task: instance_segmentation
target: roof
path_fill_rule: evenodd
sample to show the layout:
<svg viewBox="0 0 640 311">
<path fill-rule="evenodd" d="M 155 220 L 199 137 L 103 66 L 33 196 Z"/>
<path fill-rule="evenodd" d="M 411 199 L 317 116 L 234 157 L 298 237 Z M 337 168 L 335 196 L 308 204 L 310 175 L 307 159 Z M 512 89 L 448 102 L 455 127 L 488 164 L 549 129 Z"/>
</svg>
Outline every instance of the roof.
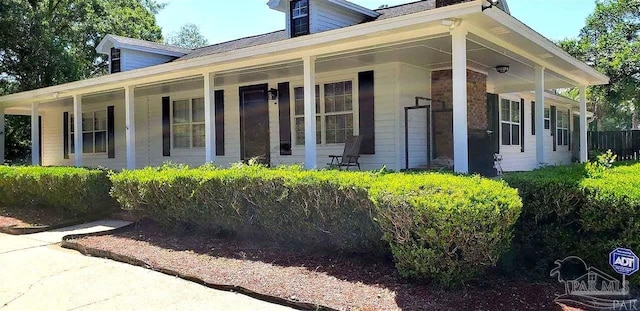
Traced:
<svg viewBox="0 0 640 311">
<path fill-rule="evenodd" d="M 261 45 L 281 41 L 288 40 L 285 29 L 279 31 L 248 37 L 238 39 L 226 42 L 216 44 L 196 49 L 177 59 L 176 61 L 191 59 L 199 57 L 227 52 L 239 49 Z M 387 19 L 433 9 L 435 8 L 435 0 L 422 0 L 420 1 L 374 10 L 380 15 L 367 21 L 367 22 Z"/>
<path fill-rule="evenodd" d="M 165 54 L 173 56 L 180 57 L 190 53 L 193 51 L 192 49 L 184 48 L 160 43 L 126 37 L 110 34 L 105 37 L 101 43 L 96 49 L 98 52 L 107 53 L 104 49 L 104 43 L 109 41 L 117 48 L 125 48 L 155 53 Z"/>
</svg>

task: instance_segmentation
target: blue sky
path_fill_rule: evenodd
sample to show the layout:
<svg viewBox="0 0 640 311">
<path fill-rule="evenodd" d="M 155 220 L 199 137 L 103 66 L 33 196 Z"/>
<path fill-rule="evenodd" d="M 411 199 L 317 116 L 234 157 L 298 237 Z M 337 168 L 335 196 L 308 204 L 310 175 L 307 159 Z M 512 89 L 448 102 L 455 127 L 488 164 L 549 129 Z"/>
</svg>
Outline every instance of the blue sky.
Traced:
<svg viewBox="0 0 640 311">
<path fill-rule="evenodd" d="M 193 23 L 198 25 L 210 44 L 231 40 L 242 37 L 283 29 L 285 21 L 283 13 L 271 10 L 266 5 L 267 0 L 163 0 L 169 4 L 157 17 L 158 23 L 163 29 L 164 36 L 176 31 L 183 25 L 187 23 Z M 594 0 L 507 0 L 509 5 L 512 15 L 543 35 L 553 40 L 577 36 L 584 23 L 585 19 L 595 8 Z M 410 0 L 350 0 L 353 2 L 369 8 L 376 8 L 383 4 L 392 5 L 414 2 Z"/>
</svg>

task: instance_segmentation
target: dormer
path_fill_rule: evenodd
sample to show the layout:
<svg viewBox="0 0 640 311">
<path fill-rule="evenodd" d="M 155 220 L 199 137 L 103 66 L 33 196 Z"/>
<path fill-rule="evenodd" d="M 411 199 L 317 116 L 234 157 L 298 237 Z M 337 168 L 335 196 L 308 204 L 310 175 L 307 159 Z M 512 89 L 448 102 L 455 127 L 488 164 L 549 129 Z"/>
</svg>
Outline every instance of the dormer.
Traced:
<svg viewBox="0 0 640 311">
<path fill-rule="evenodd" d="M 267 5 L 272 9 L 285 13 L 286 19 L 286 29 L 289 38 L 331 30 L 355 25 L 371 19 L 377 18 L 380 14 L 374 11 L 355 4 L 345 0 L 270 0 Z"/>
<path fill-rule="evenodd" d="M 109 73 L 117 73 L 156 65 L 170 62 L 191 52 L 193 50 L 148 41 L 113 35 L 107 35 L 100 43 L 95 50 L 101 54 L 108 55 L 109 59 Z"/>
</svg>

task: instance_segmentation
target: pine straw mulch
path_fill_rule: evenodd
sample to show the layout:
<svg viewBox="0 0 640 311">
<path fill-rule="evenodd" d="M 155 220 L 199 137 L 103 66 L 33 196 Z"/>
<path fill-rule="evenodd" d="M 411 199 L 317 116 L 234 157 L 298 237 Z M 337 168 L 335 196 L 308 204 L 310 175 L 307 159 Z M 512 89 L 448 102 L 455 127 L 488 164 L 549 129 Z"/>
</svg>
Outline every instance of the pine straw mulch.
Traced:
<svg viewBox="0 0 640 311">
<path fill-rule="evenodd" d="M 563 310 L 552 301 L 563 289 L 552 281 L 548 283 L 532 283 L 517 278 L 489 277 L 457 289 L 444 290 L 428 285 L 414 284 L 400 278 L 396 273 L 392 262 L 387 259 L 355 257 L 336 254 L 316 254 L 291 250 L 272 243 L 211 238 L 200 235 L 181 235 L 163 232 L 155 223 L 142 222 L 135 228 L 111 235 L 83 237 L 73 241 L 83 246 L 111 252 L 144 261 L 149 267 L 170 269 L 184 275 L 193 276 L 212 284 L 240 286 L 255 292 L 277 297 L 321 305 L 341 310 Z"/>
</svg>

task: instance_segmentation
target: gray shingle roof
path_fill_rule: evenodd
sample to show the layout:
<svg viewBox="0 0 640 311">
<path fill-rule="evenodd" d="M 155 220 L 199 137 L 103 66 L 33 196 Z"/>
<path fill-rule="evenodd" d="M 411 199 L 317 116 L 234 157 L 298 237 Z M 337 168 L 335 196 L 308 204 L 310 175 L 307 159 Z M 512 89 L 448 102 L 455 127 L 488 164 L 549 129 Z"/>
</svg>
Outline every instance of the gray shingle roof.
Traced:
<svg viewBox="0 0 640 311">
<path fill-rule="evenodd" d="M 185 48 L 169 45 L 148 41 L 137 39 L 120 36 L 114 35 L 109 35 L 119 43 L 125 45 L 138 46 L 144 48 L 153 49 L 175 53 L 188 54 L 194 50 Z"/>
<path fill-rule="evenodd" d="M 287 40 L 286 30 L 281 30 L 274 32 L 248 37 L 230 41 L 212 45 L 196 49 L 188 54 L 177 59 L 176 61 L 191 59 L 204 56 L 222 53 L 234 50 L 261 45 L 281 41 Z M 382 15 L 372 20 L 382 20 L 401 16 L 428 10 L 435 8 L 435 0 L 424 0 L 376 10 L 374 10 Z"/>
</svg>

